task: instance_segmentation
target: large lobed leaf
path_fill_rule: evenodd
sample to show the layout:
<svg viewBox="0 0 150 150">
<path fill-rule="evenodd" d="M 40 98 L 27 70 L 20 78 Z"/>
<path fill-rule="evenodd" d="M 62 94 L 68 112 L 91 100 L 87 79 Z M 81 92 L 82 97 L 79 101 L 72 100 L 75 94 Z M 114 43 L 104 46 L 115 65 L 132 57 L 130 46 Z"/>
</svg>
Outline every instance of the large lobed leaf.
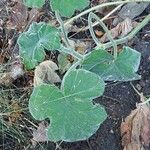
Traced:
<svg viewBox="0 0 150 150">
<path fill-rule="evenodd" d="M 51 2 L 51 7 L 53 11 L 58 11 L 62 16 L 66 17 L 70 17 L 74 14 L 75 10 L 81 10 L 88 6 L 89 4 L 89 0 L 53 0 L 49 1 Z M 46 0 L 24 0 L 25 5 L 29 7 L 38 8 L 42 7 L 44 5 L 45 1 Z"/>
<path fill-rule="evenodd" d="M 137 74 L 136 73 L 139 67 L 141 56 L 141 54 L 135 50 L 125 46 L 118 56 L 116 60 L 115 61 L 113 57 L 111 54 L 104 50 L 95 50 L 88 54 L 85 58 L 82 64 L 82 66 L 83 68 L 91 71 L 96 73 L 102 77 L 105 81 L 125 81 L 136 80 L 140 79 L 140 76 Z"/>
<path fill-rule="evenodd" d="M 89 4 L 89 0 L 60 0 L 62 1 L 58 0 L 51 0 L 51 6 L 53 11 L 58 11 L 62 16 L 66 17 L 70 17 L 74 14 L 75 10 L 81 10 L 88 6 Z"/>
<path fill-rule="evenodd" d="M 97 104 L 93 105 L 92 99 L 102 95 L 103 94 L 105 85 L 103 80 L 99 76 L 94 73 L 81 69 L 75 70 L 70 72 L 66 77 L 64 77 L 62 86 L 61 90 L 53 85 L 44 84 L 36 87 L 35 88 L 31 96 L 29 103 L 29 108 L 31 113 L 35 119 L 42 120 L 48 118 L 50 119 L 50 125 L 48 128 L 48 136 L 49 140 L 57 142 L 61 140 L 71 142 L 73 141 L 84 140 L 86 139 L 96 132 L 102 122 L 106 119 L 107 115 L 103 107 Z"/>
<path fill-rule="evenodd" d="M 43 61 L 45 57 L 45 53 L 44 49 L 51 50 L 55 50 L 59 48 L 60 46 L 60 39 L 58 30 L 56 28 L 41 22 L 42 23 L 32 23 L 28 31 L 21 34 L 18 39 L 19 48 L 19 52 L 24 64 L 27 69 L 33 69 L 38 63 Z"/>
</svg>

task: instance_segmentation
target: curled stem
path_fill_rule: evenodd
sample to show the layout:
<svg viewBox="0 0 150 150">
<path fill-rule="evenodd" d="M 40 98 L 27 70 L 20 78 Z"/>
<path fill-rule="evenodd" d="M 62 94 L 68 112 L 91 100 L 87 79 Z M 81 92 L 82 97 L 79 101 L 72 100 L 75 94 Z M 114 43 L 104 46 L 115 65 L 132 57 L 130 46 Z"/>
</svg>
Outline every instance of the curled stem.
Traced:
<svg viewBox="0 0 150 150">
<path fill-rule="evenodd" d="M 114 58 L 117 58 L 117 45 L 113 38 L 114 37 L 112 37 L 110 32 L 106 26 L 100 19 L 98 16 L 91 12 L 89 15 L 88 20 L 89 28 L 91 35 L 93 39 L 97 45 L 97 46 L 102 47 L 103 45 L 97 38 L 93 30 L 92 23 L 92 19 L 94 19 L 101 25 L 103 29 L 107 34 L 107 35 L 113 46 L 114 50 Z"/>
<path fill-rule="evenodd" d="M 120 7 L 124 5 L 122 4 L 119 5 L 110 12 L 100 20 L 103 21 L 107 19 L 109 17 L 120 8 L 122 8 Z M 92 27 L 94 27 L 100 23 L 98 22 L 96 22 L 92 24 Z M 80 31 L 85 31 L 89 29 L 89 26 L 86 27 Z"/>
<path fill-rule="evenodd" d="M 146 16 L 144 20 L 140 23 L 126 36 L 120 39 L 116 40 L 115 41 L 117 45 L 124 43 L 133 38 L 144 26 L 150 22 L 150 15 Z M 102 45 L 106 48 L 108 48 L 112 47 L 112 43 L 110 42 L 107 43 Z M 99 48 L 97 45 L 96 49 Z"/>
<path fill-rule="evenodd" d="M 62 33 L 64 37 L 65 43 L 67 47 L 61 46 L 60 51 L 61 52 L 62 52 L 72 55 L 73 57 L 78 59 L 79 60 L 83 59 L 83 55 L 80 54 L 73 49 L 72 49 L 70 44 L 69 41 L 68 37 L 67 36 L 67 31 L 65 29 L 64 24 L 58 12 L 56 10 L 55 14 L 58 21 L 60 25 Z"/>
<path fill-rule="evenodd" d="M 75 16 L 70 19 L 65 23 L 64 22 L 64 26 L 66 26 L 70 24 L 75 20 L 83 16 L 84 15 L 96 10 L 100 9 L 101 8 L 109 6 L 114 5 L 124 4 L 134 2 L 149 2 L 149 0 L 126 0 L 124 1 L 119 1 L 111 2 L 100 4 L 94 7 L 90 8 Z"/>
<path fill-rule="evenodd" d="M 70 47 L 70 44 L 68 39 L 67 32 L 65 29 L 64 24 L 58 12 L 56 10 L 55 14 L 56 18 L 60 25 L 61 30 L 64 37 L 64 41 L 67 47 Z"/>
</svg>

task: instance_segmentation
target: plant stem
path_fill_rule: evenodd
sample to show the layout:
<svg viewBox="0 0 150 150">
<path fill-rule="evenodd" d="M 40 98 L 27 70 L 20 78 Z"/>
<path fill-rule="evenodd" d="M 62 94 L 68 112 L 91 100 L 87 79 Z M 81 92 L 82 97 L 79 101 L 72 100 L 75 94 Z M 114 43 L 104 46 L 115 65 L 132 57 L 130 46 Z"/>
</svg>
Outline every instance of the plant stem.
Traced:
<svg viewBox="0 0 150 150">
<path fill-rule="evenodd" d="M 94 32 L 92 25 L 92 19 L 96 17 L 93 17 L 93 13 L 90 13 L 88 17 L 88 22 L 90 33 L 92 37 L 92 38 L 96 44 L 97 46 L 102 47 L 104 47 L 101 45 L 103 45 L 97 38 Z M 97 19 L 96 20 L 97 22 Z"/>
<path fill-rule="evenodd" d="M 133 38 L 144 26 L 150 22 L 150 15 L 149 15 L 147 16 L 146 16 L 144 20 L 140 23 L 137 25 L 137 27 L 132 30 L 131 33 L 130 32 L 127 36 L 120 39 L 116 40 L 115 41 L 117 45 L 124 43 Z M 107 43 L 102 45 L 106 48 L 108 48 L 112 47 L 112 43 L 110 42 Z M 100 47 L 96 47 L 96 49 L 98 48 Z"/>
<path fill-rule="evenodd" d="M 114 57 L 116 60 L 117 56 L 117 47 L 116 43 L 113 39 L 113 37 L 112 37 L 110 32 L 106 26 L 100 19 L 98 16 L 91 12 L 89 15 L 88 19 L 89 29 L 93 39 L 97 45 L 97 46 L 102 47 L 103 45 L 96 37 L 96 36 L 93 30 L 92 23 L 92 19 L 95 19 L 97 22 L 98 20 L 98 22 L 102 27 L 106 33 L 114 48 Z"/>
<path fill-rule="evenodd" d="M 78 59 L 79 60 L 83 59 L 83 56 L 74 50 L 75 49 L 70 48 L 71 46 L 68 39 L 67 35 L 67 31 L 65 29 L 64 24 L 58 12 L 57 11 L 55 12 L 56 18 L 58 21 L 60 25 L 61 29 L 62 32 L 64 37 L 65 43 L 67 47 L 61 46 L 60 50 L 58 51 L 63 52 L 64 52 L 73 56 L 73 57 Z"/>
<path fill-rule="evenodd" d="M 67 47 L 70 47 L 69 41 L 67 35 L 67 31 L 65 29 L 64 24 L 58 12 L 56 10 L 55 14 L 56 18 L 60 25 L 61 30 L 64 37 L 64 41 Z"/>
<path fill-rule="evenodd" d="M 147 100 L 139 104 L 142 105 L 149 104 L 150 100 L 150 98 L 147 99 Z"/>
<path fill-rule="evenodd" d="M 105 20 L 115 12 L 122 6 L 124 5 L 122 4 L 121 4 L 115 8 L 105 16 L 100 20 L 103 21 Z M 100 23 L 98 22 L 96 22 L 92 24 L 92 27 L 94 27 Z M 86 27 L 80 31 L 85 31 L 89 29 L 89 26 Z"/>
<path fill-rule="evenodd" d="M 125 4 L 131 2 L 129 3 L 134 2 L 149 2 L 149 0 L 124 0 L 126 1 L 121 1 L 111 2 L 100 4 L 94 7 L 90 8 L 75 16 L 70 19 L 65 23 L 64 22 L 64 26 L 66 26 L 73 22 L 75 20 L 88 13 L 95 10 L 108 6 L 114 5 Z"/>
<path fill-rule="evenodd" d="M 79 59 L 77 60 L 81 60 L 85 57 L 71 48 L 67 47 L 69 48 L 63 46 L 63 44 L 60 48 L 59 52 L 64 52 L 64 53 L 72 55 L 73 57 Z"/>
</svg>

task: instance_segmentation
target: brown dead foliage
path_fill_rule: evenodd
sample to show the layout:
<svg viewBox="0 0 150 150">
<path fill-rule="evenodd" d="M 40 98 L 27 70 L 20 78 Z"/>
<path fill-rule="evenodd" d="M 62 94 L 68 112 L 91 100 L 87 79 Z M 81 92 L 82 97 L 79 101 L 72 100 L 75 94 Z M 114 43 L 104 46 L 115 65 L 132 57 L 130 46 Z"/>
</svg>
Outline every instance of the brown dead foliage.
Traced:
<svg viewBox="0 0 150 150">
<path fill-rule="evenodd" d="M 146 150 L 150 143 L 150 106 L 145 104 L 138 104 L 137 108 L 131 112 L 129 116 L 126 117 L 124 122 L 121 123 L 121 131 L 122 141 L 122 145 L 124 148 L 124 150 Z"/>
<path fill-rule="evenodd" d="M 110 30 L 110 32 L 113 38 L 115 38 L 122 37 L 126 35 L 130 32 L 131 32 L 131 31 L 137 24 L 137 23 L 132 21 L 132 20 L 128 18 L 126 19 L 122 22 L 120 23 L 115 27 Z M 107 33 L 105 33 L 100 40 L 102 41 L 100 42 L 107 42 L 109 40 L 107 36 Z"/>
</svg>

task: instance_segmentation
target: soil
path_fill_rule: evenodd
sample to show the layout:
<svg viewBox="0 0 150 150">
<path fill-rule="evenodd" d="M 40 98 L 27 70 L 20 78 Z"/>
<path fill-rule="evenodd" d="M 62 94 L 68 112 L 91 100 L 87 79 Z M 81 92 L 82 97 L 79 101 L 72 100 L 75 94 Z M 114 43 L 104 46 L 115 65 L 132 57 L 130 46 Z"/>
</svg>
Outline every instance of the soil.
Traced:
<svg viewBox="0 0 150 150">
<path fill-rule="evenodd" d="M 58 148 L 58 149 L 69 150 L 122 150 L 121 141 L 120 129 L 120 125 L 123 119 L 130 114 L 131 111 L 136 108 L 136 103 L 140 103 L 140 98 L 136 91 L 134 90 L 133 85 L 139 92 L 143 92 L 144 96 L 149 96 L 150 94 L 150 37 L 148 34 L 150 30 L 150 25 L 145 26 L 132 41 L 131 46 L 133 48 L 140 52 L 142 54 L 142 58 L 139 70 L 139 72 L 138 72 L 141 76 L 141 80 L 137 81 L 129 82 L 109 82 L 106 87 L 105 92 L 103 96 L 96 99 L 95 100 L 96 103 L 99 103 L 105 107 L 108 114 L 108 117 L 100 127 L 98 131 L 91 137 L 87 140 L 85 141 L 69 143 L 63 142 Z M 4 142 L 9 146 L 6 146 L 5 150 L 19 150 L 23 149 L 23 146 L 21 146 L 21 143 L 12 142 L 12 138 L 11 140 L 9 136 L 3 141 Z M 42 149 L 49 150 L 55 150 L 56 148 L 56 144 L 51 142 L 47 142 L 49 143 L 44 144 Z M 27 78 L 32 77 L 28 74 L 23 78 L 17 80 L 15 84 L 19 84 L 24 85 L 27 80 L 30 80 L 25 78 Z M 40 144 L 39 147 L 33 148 L 31 149 L 41 150 Z M 2 145 L 2 140 L 2 138 L 0 134 L 0 145 Z M 148 13 L 148 8 L 145 13 Z M 28 130 L 24 131 L 28 133 Z M 0 149 L 4 149 L 1 146 Z M 28 136 L 31 137 L 31 134 Z"/>
</svg>

